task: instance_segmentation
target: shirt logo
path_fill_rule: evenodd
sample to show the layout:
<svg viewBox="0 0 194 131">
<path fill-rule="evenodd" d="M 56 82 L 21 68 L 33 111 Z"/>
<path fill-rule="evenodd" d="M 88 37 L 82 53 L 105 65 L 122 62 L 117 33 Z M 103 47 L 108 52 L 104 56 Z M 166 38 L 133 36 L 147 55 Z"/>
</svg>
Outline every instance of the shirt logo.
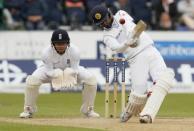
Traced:
<svg viewBox="0 0 194 131">
<path fill-rule="evenodd" d="M 122 32 L 122 30 L 119 30 L 119 33 L 117 34 L 116 38 L 117 40 L 120 36 Z"/>
<path fill-rule="evenodd" d="M 67 59 L 67 66 L 68 64 L 70 68 L 70 59 Z"/>
</svg>

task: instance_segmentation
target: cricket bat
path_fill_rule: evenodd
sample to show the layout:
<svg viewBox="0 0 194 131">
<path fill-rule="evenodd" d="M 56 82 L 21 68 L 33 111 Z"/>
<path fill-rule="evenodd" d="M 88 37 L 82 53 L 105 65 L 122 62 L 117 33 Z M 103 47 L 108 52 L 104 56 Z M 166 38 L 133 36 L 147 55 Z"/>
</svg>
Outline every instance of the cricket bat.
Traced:
<svg viewBox="0 0 194 131">
<path fill-rule="evenodd" d="M 146 24 L 144 21 L 140 20 L 136 25 L 133 31 L 132 39 L 133 38 L 138 38 L 143 31 L 146 30 L 147 25 Z"/>
<path fill-rule="evenodd" d="M 144 30 L 146 30 L 147 25 L 146 24 L 146 23 L 141 20 L 136 24 L 136 27 L 135 25 L 134 29 L 132 33 L 132 40 L 138 39 L 141 34 Z M 138 46 L 138 44 L 136 41 L 135 43 L 130 45 L 131 48 L 134 48 Z"/>
</svg>

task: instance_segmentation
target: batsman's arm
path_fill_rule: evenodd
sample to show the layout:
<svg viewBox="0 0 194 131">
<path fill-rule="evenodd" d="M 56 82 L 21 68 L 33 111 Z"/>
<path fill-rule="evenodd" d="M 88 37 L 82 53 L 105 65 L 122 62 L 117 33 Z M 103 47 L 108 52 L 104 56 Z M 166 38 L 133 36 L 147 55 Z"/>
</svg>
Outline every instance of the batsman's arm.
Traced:
<svg viewBox="0 0 194 131">
<path fill-rule="evenodd" d="M 129 47 L 133 48 L 138 46 L 138 40 L 143 31 L 146 30 L 147 25 L 141 20 L 135 25 L 133 22 L 133 27 L 128 30 L 129 34 L 128 32 L 128 38 L 126 43 Z"/>
<path fill-rule="evenodd" d="M 121 53 L 125 52 L 125 51 L 129 46 L 126 44 L 125 43 L 123 44 L 118 43 L 118 41 L 114 38 L 109 36 L 104 38 L 104 42 L 106 45 L 107 46 L 113 51 L 117 53 Z"/>
<path fill-rule="evenodd" d="M 126 41 L 125 42 L 120 44 L 114 37 L 110 36 L 104 36 L 104 42 L 111 50 L 116 52 L 117 53 L 121 53 L 125 52 L 128 48 L 129 47 L 134 48 L 138 46 L 138 40 L 141 34 L 146 28 L 146 24 L 142 21 L 140 20 L 137 24 L 136 26 L 135 24 L 131 22 L 134 25 L 128 26 L 130 27 L 134 27 L 132 28 L 126 32 L 128 37 Z"/>
</svg>

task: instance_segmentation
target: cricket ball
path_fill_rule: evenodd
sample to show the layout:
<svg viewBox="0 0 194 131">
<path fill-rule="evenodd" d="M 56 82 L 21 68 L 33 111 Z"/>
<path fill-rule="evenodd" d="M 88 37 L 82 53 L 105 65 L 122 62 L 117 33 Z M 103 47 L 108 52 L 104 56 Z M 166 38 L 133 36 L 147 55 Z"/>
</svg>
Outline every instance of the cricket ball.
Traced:
<svg viewBox="0 0 194 131">
<path fill-rule="evenodd" d="M 120 24 L 123 24 L 121 25 L 125 24 L 125 19 L 122 18 L 119 20 Z"/>
</svg>

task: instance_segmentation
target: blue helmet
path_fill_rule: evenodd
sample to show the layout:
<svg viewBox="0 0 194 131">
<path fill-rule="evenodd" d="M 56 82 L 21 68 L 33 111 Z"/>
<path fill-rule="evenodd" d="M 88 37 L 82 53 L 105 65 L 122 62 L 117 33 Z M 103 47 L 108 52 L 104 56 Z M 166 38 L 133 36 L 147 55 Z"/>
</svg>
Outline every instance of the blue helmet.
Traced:
<svg viewBox="0 0 194 131">
<path fill-rule="evenodd" d="M 109 18 L 110 12 L 111 11 L 107 10 L 109 9 L 101 5 L 99 5 L 95 6 L 90 12 L 90 16 L 89 14 L 91 20 L 92 20 L 94 24 L 99 25 L 105 21 L 105 20 Z"/>
</svg>

